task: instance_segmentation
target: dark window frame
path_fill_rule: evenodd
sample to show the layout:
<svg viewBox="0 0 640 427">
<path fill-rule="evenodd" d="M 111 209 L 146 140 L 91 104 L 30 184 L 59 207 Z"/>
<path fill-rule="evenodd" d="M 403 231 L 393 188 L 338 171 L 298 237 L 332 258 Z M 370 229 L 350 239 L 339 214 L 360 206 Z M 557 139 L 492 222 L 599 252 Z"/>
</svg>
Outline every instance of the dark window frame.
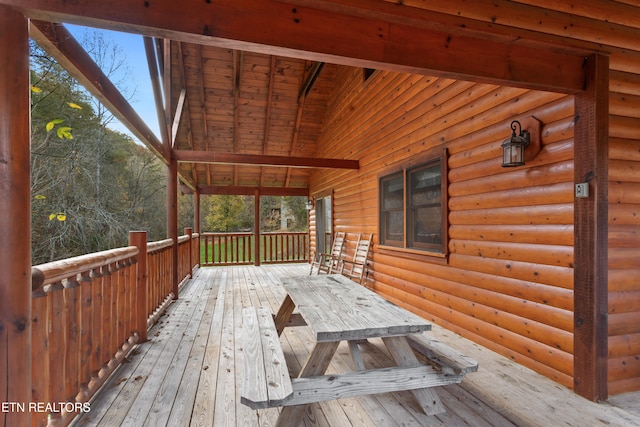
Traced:
<svg viewBox="0 0 640 427">
<path fill-rule="evenodd" d="M 405 221 L 405 211 L 404 207 L 405 203 L 404 194 L 405 184 L 404 179 L 404 175 L 402 171 L 397 171 L 379 179 L 380 196 L 380 231 L 379 235 L 381 244 L 397 247 L 404 247 Z M 385 195 L 390 195 L 397 192 L 391 191 L 390 186 L 396 186 L 401 184 L 401 196 L 400 205 L 397 207 L 397 202 L 389 201 L 390 197 L 385 200 Z M 401 215 L 402 223 L 400 227 L 401 235 L 399 239 L 392 236 L 397 233 L 397 230 L 391 230 L 391 222 L 394 216 L 398 215 L 399 212 Z"/>
<path fill-rule="evenodd" d="M 410 254 L 444 258 L 448 257 L 448 181 L 447 152 L 445 148 L 431 151 L 417 161 L 409 163 L 379 176 L 379 232 L 381 249 Z M 397 186 L 399 177 L 402 177 L 402 208 L 398 209 L 397 204 L 397 188 L 393 195 L 395 203 L 389 201 L 390 192 L 388 187 L 393 181 Z M 393 214 L 397 217 L 399 209 L 402 213 L 402 239 L 398 239 L 397 226 L 390 227 L 390 219 Z M 436 224 L 428 219 L 435 212 L 440 212 L 440 222 Z M 417 217 L 421 217 L 428 220 L 418 229 Z M 394 228 L 396 232 L 390 235 L 390 228 Z M 439 175 L 433 174 L 439 169 Z M 434 183 L 429 185 L 430 180 Z"/>
</svg>

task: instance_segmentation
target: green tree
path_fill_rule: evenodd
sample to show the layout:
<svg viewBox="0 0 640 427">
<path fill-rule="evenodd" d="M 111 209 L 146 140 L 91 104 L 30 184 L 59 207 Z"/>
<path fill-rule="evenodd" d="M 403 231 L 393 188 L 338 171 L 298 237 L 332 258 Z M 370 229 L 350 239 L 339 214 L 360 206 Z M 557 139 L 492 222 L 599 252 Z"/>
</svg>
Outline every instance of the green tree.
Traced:
<svg viewBox="0 0 640 427">
<path fill-rule="evenodd" d="M 208 205 L 208 212 L 205 221 L 207 231 L 218 232 L 230 232 L 239 231 L 247 226 L 243 219 L 243 211 L 245 211 L 245 202 L 241 196 L 227 195 L 214 195 L 206 197 L 206 202 Z"/>
<path fill-rule="evenodd" d="M 283 208 L 289 211 L 294 216 L 294 222 L 289 228 L 290 231 L 308 231 L 308 212 L 306 208 L 306 204 L 307 198 L 298 196 L 286 196 L 282 198 Z"/>
<path fill-rule="evenodd" d="M 32 227 L 33 262 L 36 264 L 126 245 L 128 230 L 147 230 L 153 240 L 165 237 L 165 196 L 166 182 L 163 165 L 154 155 L 124 135 L 107 128 L 109 121 L 103 113 L 96 114 L 96 105 L 85 91 L 57 64 L 37 46 L 32 44 L 32 136 L 31 185 L 33 198 Z"/>
</svg>

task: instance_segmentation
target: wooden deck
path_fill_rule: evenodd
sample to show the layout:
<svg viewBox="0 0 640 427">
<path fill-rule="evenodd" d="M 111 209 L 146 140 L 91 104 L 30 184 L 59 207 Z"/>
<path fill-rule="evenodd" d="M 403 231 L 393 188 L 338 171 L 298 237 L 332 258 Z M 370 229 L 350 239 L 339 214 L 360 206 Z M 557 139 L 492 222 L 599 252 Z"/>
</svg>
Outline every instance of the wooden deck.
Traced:
<svg viewBox="0 0 640 427">
<path fill-rule="evenodd" d="M 275 312 L 285 295 L 279 277 L 309 273 L 306 265 L 282 265 L 202 268 L 184 288 L 180 297 L 149 333 L 150 341 L 137 347 L 91 403 L 91 411 L 75 421 L 75 425 L 128 426 L 201 426 L 224 425 L 229 426 L 274 425 L 279 409 L 252 410 L 241 404 L 235 381 L 239 355 L 234 355 L 234 323 L 239 322 L 242 306 L 265 305 Z M 462 383 L 438 388 L 438 393 L 447 409 L 445 415 L 425 416 L 407 392 L 352 398 L 312 405 L 307 414 L 306 425 L 333 426 L 563 426 L 640 426 L 640 393 L 613 398 L 608 402 L 598 404 L 587 401 L 556 383 L 435 325 L 432 333 L 436 338 L 480 361 L 479 371 L 467 375 Z M 307 327 L 286 329 L 281 339 L 290 370 L 297 371 L 311 348 L 312 338 Z M 362 347 L 366 364 L 386 364 L 390 362 L 382 343 L 372 340 Z M 352 364 L 347 345 L 341 344 L 329 372 Z"/>
</svg>

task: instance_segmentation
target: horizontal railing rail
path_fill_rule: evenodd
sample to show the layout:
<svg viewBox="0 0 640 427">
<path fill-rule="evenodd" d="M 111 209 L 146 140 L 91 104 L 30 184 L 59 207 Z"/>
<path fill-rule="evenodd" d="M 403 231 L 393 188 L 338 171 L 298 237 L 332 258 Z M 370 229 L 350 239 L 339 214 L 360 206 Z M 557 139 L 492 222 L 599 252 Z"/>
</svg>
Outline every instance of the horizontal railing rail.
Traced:
<svg viewBox="0 0 640 427">
<path fill-rule="evenodd" d="M 32 402 L 44 404 L 42 410 L 31 410 L 32 426 L 67 425 L 76 414 L 86 409 L 90 399 L 109 376 L 121 363 L 136 343 L 146 341 L 148 330 L 174 297 L 172 254 L 175 246 L 172 239 L 147 243 L 145 232 L 131 232 L 130 246 L 38 265 L 32 268 Z M 188 229 L 187 234 L 178 238 L 178 279 L 182 282 L 191 277 L 193 267 L 198 265 L 195 249 L 199 246 L 199 236 Z"/>
<path fill-rule="evenodd" d="M 307 232 L 277 232 L 261 233 L 258 239 L 260 258 L 256 263 L 255 254 L 255 247 L 256 243 L 255 234 L 250 232 L 237 232 L 233 233 L 200 233 L 200 246 L 201 265 L 205 266 L 220 265 L 240 265 L 266 263 L 308 262 L 309 245 Z"/>
</svg>

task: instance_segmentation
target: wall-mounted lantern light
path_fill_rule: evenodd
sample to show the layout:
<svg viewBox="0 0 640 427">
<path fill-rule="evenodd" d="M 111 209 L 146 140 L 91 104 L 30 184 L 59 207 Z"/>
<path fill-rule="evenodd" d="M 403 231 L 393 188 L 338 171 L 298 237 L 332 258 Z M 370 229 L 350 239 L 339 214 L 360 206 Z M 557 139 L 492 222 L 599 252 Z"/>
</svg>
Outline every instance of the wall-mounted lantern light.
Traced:
<svg viewBox="0 0 640 427">
<path fill-rule="evenodd" d="M 502 167 L 512 167 L 521 166 L 525 164 L 524 156 L 526 147 L 530 145 L 530 133 L 526 130 L 522 130 L 522 127 L 519 121 L 515 120 L 511 122 L 512 135 L 502 143 L 503 156 L 502 157 Z"/>
<path fill-rule="evenodd" d="M 540 122 L 532 116 L 523 120 L 527 129 L 523 129 L 523 125 L 517 120 L 512 121 L 510 126 L 512 131 L 511 136 L 502 143 L 502 167 L 513 167 L 525 165 L 525 161 L 531 161 L 540 150 L 541 146 L 540 137 Z M 530 146 L 529 150 L 525 150 Z"/>
<path fill-rule="evenodd" d="M 307 210 L 309 211 L 313 209 L 313 203 L 312 199 L 308 199 L 306 202 L 305 206 L 306 210 Z"/>
</svg>

